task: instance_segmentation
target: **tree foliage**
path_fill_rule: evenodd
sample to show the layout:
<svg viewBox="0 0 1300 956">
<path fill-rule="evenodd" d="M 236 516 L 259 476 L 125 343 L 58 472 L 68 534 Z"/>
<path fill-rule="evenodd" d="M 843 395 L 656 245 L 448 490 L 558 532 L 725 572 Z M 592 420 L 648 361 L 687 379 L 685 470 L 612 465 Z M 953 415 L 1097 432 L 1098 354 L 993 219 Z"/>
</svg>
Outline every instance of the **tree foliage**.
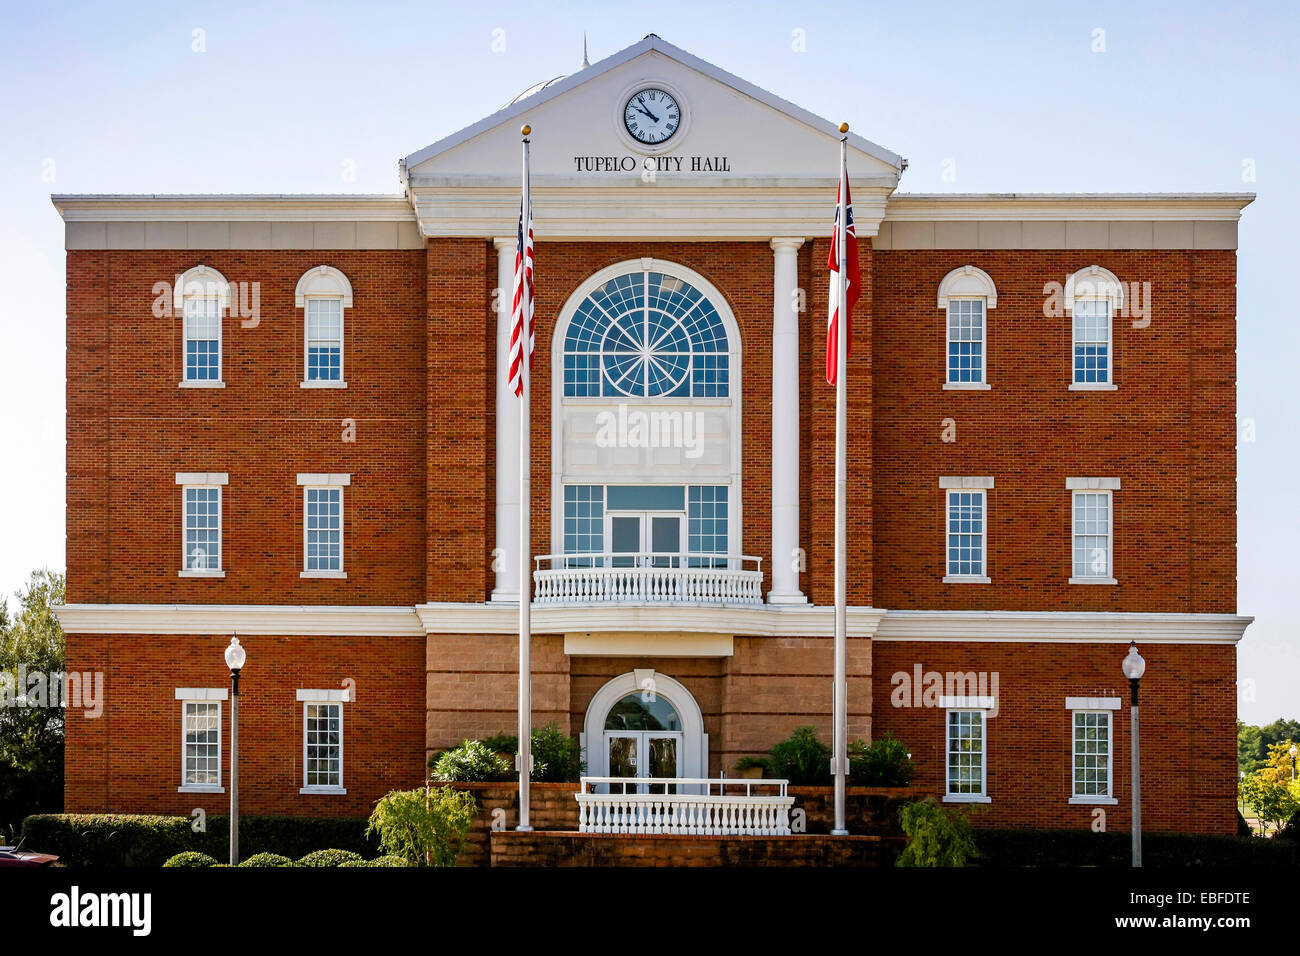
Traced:
<svg viewBox="0 0 1300 956">
<path fill-rule="evenodd" d="M 473 822 L 477 803 L 471 793 L 447 787 L 429 787 L 410 791 L 391 791 L 377 802 L 366 833 L 377 833 L 382 852 L 401 859 L 408 866 L 454 866 Z"/>
<path fill-rule="evenodd" d="M 18 609 L 12 613 L 0 602 L 0 681 L 5 682 L 4 697 L 0 701 L 0 832 L 15 833 L 27 814 L 57 812 L 63 808 L 64 711 L 61 698 L 57 701 L 47 699 L 48 683 L 28 700 L 29 683 L 20 686 L 20 679 L 61 677 L 64 668 L 65 648 L 63 631 L 52 611 L 65 600 L 64 576 L 45 569 L 32 573 L 27 587 L 18 592 Z M 39 700 L 42 706 L 26 706 Z"/>
<path fill-rule="evenodd" d="M 910 840 L 895 864 L 901 867 L 964 867 L 979 855 L 968 816 L 963 810 L 950 810 L 941 806 L 932 798 L 906 804 L 901 811 L 901 826 Z"/>
</svg>

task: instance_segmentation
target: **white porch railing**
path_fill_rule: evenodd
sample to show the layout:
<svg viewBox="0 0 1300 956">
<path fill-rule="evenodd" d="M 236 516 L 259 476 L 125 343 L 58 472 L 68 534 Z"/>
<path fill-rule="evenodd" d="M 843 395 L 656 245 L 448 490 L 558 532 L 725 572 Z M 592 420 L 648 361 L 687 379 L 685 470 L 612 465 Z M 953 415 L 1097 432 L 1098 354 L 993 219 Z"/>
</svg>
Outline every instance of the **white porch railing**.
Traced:
<svg viewBox="0 0 1300 956">
<path fill-rule="evenodd" d="M 582 603 L 688 603 L 762 604 L 762 581 L 761 558 L 743 555 L 618 553 L 591 553 L 537 556 L 534 576 L 535 602 L 541 604 Z"/>
<path fill-rule="evenodd" d="M 580 789 L 575 795 L 579 808 L 579 831 L 589 833 L 628 834 L 750 835 L 791 835 L 789 812 L 794 799 L 787 794 L 788 780 L 769 780 L 668 778 L 582 777 Z M 675 786 L 677 793 L 589 793 L 589 786 L 610 785 L 609 789 L 645 786 Z M 753 793 L 755 787 L 777 791 L 770 793 Z M 683 789 L 700 791 L 683 794 Z"/>
</svg>

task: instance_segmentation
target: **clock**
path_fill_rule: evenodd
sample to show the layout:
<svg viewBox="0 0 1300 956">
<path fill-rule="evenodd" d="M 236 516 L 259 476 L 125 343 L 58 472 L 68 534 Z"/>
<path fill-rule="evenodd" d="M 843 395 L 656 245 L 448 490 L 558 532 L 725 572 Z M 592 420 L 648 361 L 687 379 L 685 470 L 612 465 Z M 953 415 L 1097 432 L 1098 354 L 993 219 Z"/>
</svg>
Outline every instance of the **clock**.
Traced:
<svg viewBox="0 0 1300 956">
<path fill-rule="evenodd" d="M 625 102 L 623 113 L 623 121 L 626 131 L 637 143 L 647 146 L 659 146 L 670 140 L 680 127 L 682 120 L 682 111 L 677 99 L 673 94 L 658 86 L 647 86 L 632 93 Z"/>
</svg>

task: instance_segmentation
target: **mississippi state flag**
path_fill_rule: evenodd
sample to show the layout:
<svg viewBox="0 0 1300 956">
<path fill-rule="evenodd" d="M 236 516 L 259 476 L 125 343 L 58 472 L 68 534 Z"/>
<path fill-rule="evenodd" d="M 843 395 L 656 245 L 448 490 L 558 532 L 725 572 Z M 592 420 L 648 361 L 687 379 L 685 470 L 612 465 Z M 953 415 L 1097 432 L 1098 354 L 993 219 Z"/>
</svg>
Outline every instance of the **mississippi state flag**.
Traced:
<svg viewBox="0 0 1300 956">
<path fill-rule="evenodd" d="M 839 247 L 840 197 L 837 189 L 836 213 L 828 263 L 831 274 L 826 357 L 826 377 L 829 384 L 836 384 L 838 362 L 839 283 L 838 279 L 839 265 L 838 261 Z M 847 286 L 846 291 L 847 306 L 844 310 L 847 323 L 848 355 L 851 355 L 852 331 L 852 309 L 861 296 L 861 274 L 852 208 L 851 193 L 844 177 L 845 201 Z"/>
<path fill-rule="evenodd" d="M 534 242 L 531 209 L 527 210 L 527 224 L 525 237 L 525 217 L 522 205 L 518 226 L 513 289 L 512 321 L 510 339 L 510 355 L 509 384 L 517 396 L 523 396 L 523 354 L 526 323 L 527 350 L 528 364 L 531 371 L 534 346 L 534 267 L 533 256 Z"/>
</svg>

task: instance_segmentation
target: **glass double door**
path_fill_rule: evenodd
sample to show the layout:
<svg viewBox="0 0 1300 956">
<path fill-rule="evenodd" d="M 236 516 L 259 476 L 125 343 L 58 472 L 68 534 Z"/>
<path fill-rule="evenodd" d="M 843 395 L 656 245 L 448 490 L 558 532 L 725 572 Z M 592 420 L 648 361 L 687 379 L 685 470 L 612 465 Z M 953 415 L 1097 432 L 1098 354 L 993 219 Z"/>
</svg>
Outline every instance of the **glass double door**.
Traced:
<svg viewBox="0 0 1300 956">
<path fill-rule="evenodd" d="M 680 567 L 684 542 L 683 531 L 686 516 L 680 512 L 648 511 L 619 511 L 608 513 L 607 540 L 611 542 L 610 550 L 613 554 L 611 561 L 613 567 Z"/>
<path fill-rule="evenodd" d="M 643 778 L 677 778 L 683 734 L 679 732 L 661 731 L 606 731 L 605 738 L 608 760 L 608 775 L 612 777 Z M 677 793 L 675 785 L 655 784 L 628 784 L 610 786 L 614 792 Z"/>
</svg>

